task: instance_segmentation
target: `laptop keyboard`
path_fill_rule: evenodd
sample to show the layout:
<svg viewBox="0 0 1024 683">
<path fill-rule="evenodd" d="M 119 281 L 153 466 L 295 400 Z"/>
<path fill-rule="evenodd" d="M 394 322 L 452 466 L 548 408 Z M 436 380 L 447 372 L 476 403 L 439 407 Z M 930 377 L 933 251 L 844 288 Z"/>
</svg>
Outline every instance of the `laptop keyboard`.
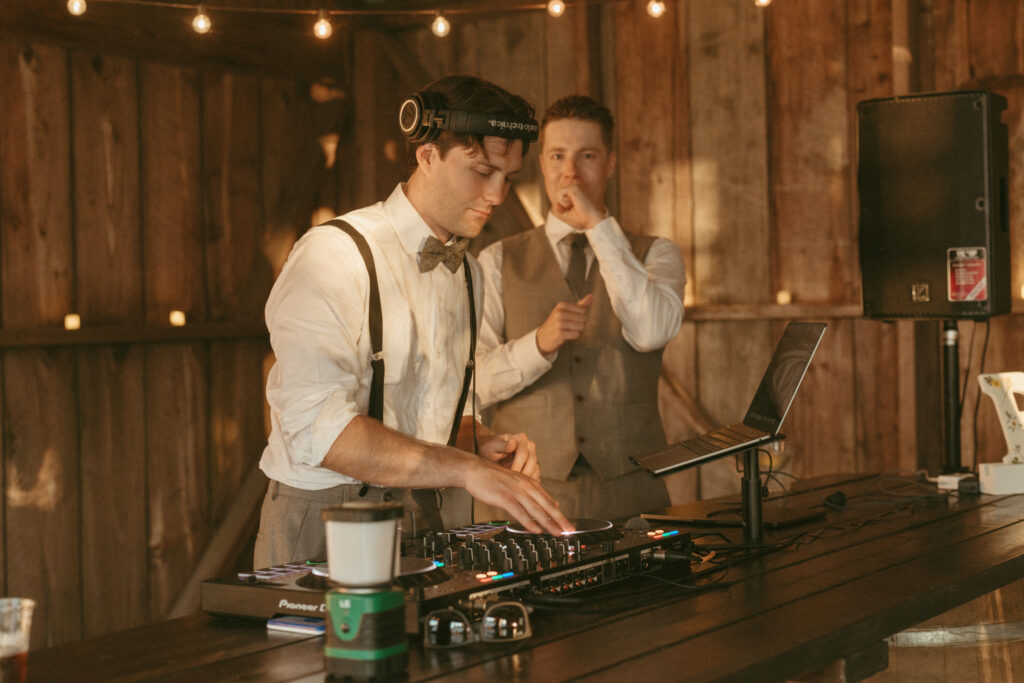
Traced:
<svg viewBox="0 0 1024 683">
<path fill-rule="evenodd" d="M 717 429 L 681 442 L 684 446 L 700 454 L 705 455 L 763 438 L 767 435 L 760 430 L 749 427 L 742 423 Z"/>
</svg>

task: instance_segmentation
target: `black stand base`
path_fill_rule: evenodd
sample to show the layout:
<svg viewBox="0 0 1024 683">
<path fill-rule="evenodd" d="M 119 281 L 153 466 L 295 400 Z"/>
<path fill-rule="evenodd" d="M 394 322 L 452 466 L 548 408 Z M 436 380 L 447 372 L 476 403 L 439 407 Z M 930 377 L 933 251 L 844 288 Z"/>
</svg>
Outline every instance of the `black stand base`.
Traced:
<svg viewBox="0 0 1024 683">
<path fill-rule="evenodd" d="M 742 484 L 741 519 L 735 519 L 735 509 L 721 511 L 722 517 L 715 517 L 713 513 L 705 517 L 695 517 L 666 514 L 645 514 L 641 516 L 650 521 L 664 521 L 676 524 L 708 528 L 743 528 L 743 544 L 700 546 L 709 549 L 751 549 L 772 547 L 776 544 L 764 542 L 764 528 L 775 530 L 823 518 L 826 514 L 825 509 L 817 510 L 802 508 L 763 510 L 759 465 L 758 448 L 752 448 L 743 452 L 744 464 Z"/>
</svg>

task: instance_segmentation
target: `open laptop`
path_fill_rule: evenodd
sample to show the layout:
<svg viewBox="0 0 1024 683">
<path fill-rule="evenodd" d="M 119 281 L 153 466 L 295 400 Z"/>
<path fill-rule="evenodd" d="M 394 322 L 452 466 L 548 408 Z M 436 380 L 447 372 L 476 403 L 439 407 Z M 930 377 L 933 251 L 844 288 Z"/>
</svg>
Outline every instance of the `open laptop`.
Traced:
<svg viewBox="0 0 1024 683">
<path fill-rule="evenodd" d="M 779 431 L 826 328 L 826 324 L 818 322 L 790 322 L 781 337 L 745 416 L 741 422 L 716 429 L 656 451 L 630 457 L 635 464 L 645 469 L 653 476 L 661 476 L 681 469 L 695 466 L 728 455 L 738 453 L 779 438 Z"/>
</svg>

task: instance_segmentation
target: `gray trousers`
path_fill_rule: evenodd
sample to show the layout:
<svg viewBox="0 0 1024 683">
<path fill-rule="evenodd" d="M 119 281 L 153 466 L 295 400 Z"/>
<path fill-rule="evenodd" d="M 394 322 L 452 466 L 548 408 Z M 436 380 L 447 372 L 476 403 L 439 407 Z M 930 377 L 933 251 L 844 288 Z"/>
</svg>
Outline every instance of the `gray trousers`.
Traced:
<svg viewBox="0 0 1024 683">
<path fill-rule="evenodd" d="M 327 556 L 325 526 L 320 513 L 326 507 L 352 501 L 384 502 L 401 501 L 405 508 L 402 529 L 403 538 L 420 535 L 427 530 L 443 530 L 435 489 L 412 490 L 396 488 L 366 487 L 356 484 L 345 484 L 326 489 L 312 490 L 299 489 L 271 480 L 261 509 L 260 523 L 254 550 L 254 568 L 259 569 L 294 562 L 303 562 L 307 560 L 324 560 Z"/>
</svg>

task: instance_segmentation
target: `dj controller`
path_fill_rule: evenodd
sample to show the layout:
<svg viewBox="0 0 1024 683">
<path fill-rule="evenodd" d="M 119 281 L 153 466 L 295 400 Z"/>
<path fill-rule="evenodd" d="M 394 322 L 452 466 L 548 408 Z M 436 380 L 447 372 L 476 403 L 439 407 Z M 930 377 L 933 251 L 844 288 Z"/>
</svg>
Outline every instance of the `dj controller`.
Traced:
<svg viewBox="0 0 1024 683">
<path fill-rule="evenodd" d="M 559 536 L 527 533 L 520 525 L 505 521 L 476 524 L 404 541 L 399 573 L 395 580 L 405 593 L 407 632 L 417 633 L 422 616 L 431 611 L 453 606 L 477 612 L 475 607 L 491 600 L 519 600 L 535 595 L 557 596 L 577 593 L 660 569 L 668 552 L 687 552 L 691 547 L 690 535 L 671 527 L 643 530 L 616 526 L 601 520 L 575 519 L 576 532 Z M 329 580 L 326 562 L 306 561 L 271 567 L 202 582 L 201 609 L 207 613 L 268 619 L 282 615 L 326 616 L 325 593 L 335 585 Z"/>
</svg>

